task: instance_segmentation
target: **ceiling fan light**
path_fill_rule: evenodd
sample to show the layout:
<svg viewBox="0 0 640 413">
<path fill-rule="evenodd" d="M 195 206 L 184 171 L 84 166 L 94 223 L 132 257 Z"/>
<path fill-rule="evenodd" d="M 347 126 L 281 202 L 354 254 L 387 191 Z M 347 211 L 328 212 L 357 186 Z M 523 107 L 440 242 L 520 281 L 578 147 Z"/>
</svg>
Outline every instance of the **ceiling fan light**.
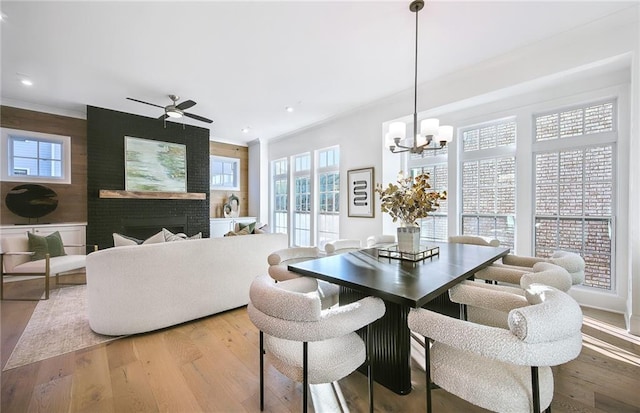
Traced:
<svg viewBox="0 0 640 413">
<path fill-rule="evenodd" d="M 170 110 L 166 112 L 169 117 L 174 118 L 180 118 L 182 115 L 182 113 L 177 111 Z"/>
</svg>

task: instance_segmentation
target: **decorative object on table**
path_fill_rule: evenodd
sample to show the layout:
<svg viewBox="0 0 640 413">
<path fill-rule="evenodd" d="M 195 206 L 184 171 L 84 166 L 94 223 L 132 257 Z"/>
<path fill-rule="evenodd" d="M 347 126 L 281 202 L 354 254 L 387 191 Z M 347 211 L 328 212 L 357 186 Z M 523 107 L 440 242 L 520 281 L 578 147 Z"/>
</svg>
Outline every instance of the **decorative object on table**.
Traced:
<svg viewBox="0 0 640 413">
<path fill-rule="evenodd" d="M 223 208 L 224 218 L 233 218 L 239 216 L 239 198 L 233 194 L 229 196 L 226 204 L 224 204 Z"/>
<path fill-rule="evenodd" d="M 26 184 L 19 185 L 11 189 L 7 194 L 5 198 L 5 202 L 8 209 L 12 212 L 21 217 L 28 218 L 40 218 L 54 211 L 58 205 L 58 201 L 56 192 L 49 188 L 38 184 Z"/>
<path fill-rule="evenodd" d="M 398 245 L 393 245 L 388 247 L 378 248 L 378 256 L 382 258 L 396 259 L 414 262 L 416 262 L 439 255 L 439 246 L 428 246 L 430 247 L 423 246 L 416 252 L 403 252 Z"/>
<path fill-rule="evenodd" d="M 413 124 L 413 133 L 408 139 L 406 136 L 406 124 L 403 122 L 393 122 L 389 124 L 389 130 L 385 137 L 385 144 L 392 153 L 396 153 L 409 152 L 413 154 L 421 154 L 426 151 L 433 150 L 438 150 L 444 148 L 448 142 L 453 140 L 453 126 L 440 126 L 439 120 L 435 118 L 427 119 L 423 119 L 420 124 L 420 133 L 418 133 L 417 127 L 418 123 L 417 114 L 417 76 L 418 70 L 417 66 L 418 58 L 418 13 L 424 6 L 424 0 L 414 0 L 410 5 L 410 10 L 415 13 L 415 48 L 414 71 L 414 101 Z"/>
<path fill-rule="evenodd" d="M 435 211 L 439 206 L 439 201 L 446 199 L 447 195 L 446 191 L 440 192 L 430 190 L 429 174 L 425 173 L 412 177 L 405 177 L 401 171 L 398 176 L 397 184 L 389 184 L 385 189 L 379 183 L 374 190 L 380 195 L 381 210 L 392 216 L 394 222 L 400 220 L 402 224 L 398 229 L 397 235 L 399 252 L 417 253 L 420 249 L 420 228 L 417 221 L 428 216 L 430 212 Z"/>
<path fill-rule="evenodd" d="M 348 189 L 348 217 L 359 217 L 374 218 L 374 200 L 373 196 L 374 184 L 374 167 L 347 171 Z"/>
</svg>

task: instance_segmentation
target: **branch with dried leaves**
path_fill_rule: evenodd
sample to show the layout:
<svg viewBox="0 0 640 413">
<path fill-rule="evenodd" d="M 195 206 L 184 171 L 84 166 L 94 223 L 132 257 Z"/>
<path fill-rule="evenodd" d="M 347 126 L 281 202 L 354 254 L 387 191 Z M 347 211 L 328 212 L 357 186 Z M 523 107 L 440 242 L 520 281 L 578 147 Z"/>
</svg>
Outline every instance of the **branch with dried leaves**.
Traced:
<svg viewBox="0 0 640 413">
<path fill-rule="evenodd" d="M 375 192 L 379 194 L 382 213 L 383 212 L 389 213 L 395 223 L 398 219 L 406 225 L 417 225 L 417 220 L 426 217 L 440 206 L 439 201 L 447 199 L 447 192 L 432 191 L 429 182 L 429 174 L 425 173 L 418 175 L 414 178 L 410 177 L 404 178 L 401 172 L 396 185 L 390 183 L 384 190 L 381 184 L 376 185 Z"/>
</svg>

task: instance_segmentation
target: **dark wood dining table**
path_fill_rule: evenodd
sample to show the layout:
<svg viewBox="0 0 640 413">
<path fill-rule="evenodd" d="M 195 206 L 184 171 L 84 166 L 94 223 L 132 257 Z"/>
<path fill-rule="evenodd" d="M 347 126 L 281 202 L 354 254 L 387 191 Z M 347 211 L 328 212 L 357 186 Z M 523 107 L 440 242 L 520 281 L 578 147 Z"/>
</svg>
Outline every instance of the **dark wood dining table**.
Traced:
<svg viewBox="0 0 640 413">
<path fill-rule="evenodd" d="M 456 317 L 458 305 L 452 306 L 448 296 L 448 289 L 466 279 L 472 278 L 475 272 L 487 266 L 509 253 L 509 248 L 435 242 L 428 244 L 429 248 L 438 247 L 438 254 L 419 261 L 412 261 L 386 257 L 380 255 L 392 255 L 374 248 L 319 258 L 289 265 L 290 271 L 340 285 L 340 305 L 348 304 L 367 296 L 375 296 L 384 300 L 386 307 L 386 315 L 371 326 L 372 342 L 372 358 L 375 380 L 398 394 L 408 394 L 411 390 L 411 334 L 406 322 L 410 309 L 424 307 Z"/>
</svg>

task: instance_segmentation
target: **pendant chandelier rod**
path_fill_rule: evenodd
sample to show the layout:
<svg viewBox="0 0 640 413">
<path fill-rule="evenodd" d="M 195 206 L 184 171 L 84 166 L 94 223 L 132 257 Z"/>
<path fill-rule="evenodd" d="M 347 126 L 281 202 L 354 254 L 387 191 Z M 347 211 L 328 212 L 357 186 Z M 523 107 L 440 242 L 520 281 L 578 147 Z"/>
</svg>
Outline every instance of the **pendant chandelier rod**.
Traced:
<svg viewBox="0 0 640 413">
<path fill-rule="evenodd" d="M 418 91 L 418 57 L 419 27 L 418 12 L 424 8 L 424 0 L 415 0 L 410 3 L 409 10 L 415 14 L 415 39 L 414 62 L 414 100 L 413 123 L 413 134 L 410 142 L 406 140 L 406 124 L 403 122 L 391 122 L 389 125 L 389 132 L 385 135 L 386 145 L 392 153 L 396 153 L 409 152 L 415 154 L 423 154 L 423 151 L 443 149 L 453 138 L 453 126 L 440 126 L 438 118 L 426 119 L 421 122 L 420 131 L 420 136 L 418 132 L 417 97 Z M 424 143 L 418 144 L 418 139 L 421 135 L 424 139 Z M 437 146 L 430 145 L 434 140 L 438 142 Z"/>
<path fill-rule="evenodd" d="M 414 0 L 410 6 L 410 10 L 415 13 L 415 41 L 414 76 L 414 101 L 413 124 L 413 134 L 412 136 L 414 153 L 418 151 L 417 142 L 417 100 L 418 58 L 418 12 L 423 8 L 424 4 L 424 0 Z"/>
</svg>

